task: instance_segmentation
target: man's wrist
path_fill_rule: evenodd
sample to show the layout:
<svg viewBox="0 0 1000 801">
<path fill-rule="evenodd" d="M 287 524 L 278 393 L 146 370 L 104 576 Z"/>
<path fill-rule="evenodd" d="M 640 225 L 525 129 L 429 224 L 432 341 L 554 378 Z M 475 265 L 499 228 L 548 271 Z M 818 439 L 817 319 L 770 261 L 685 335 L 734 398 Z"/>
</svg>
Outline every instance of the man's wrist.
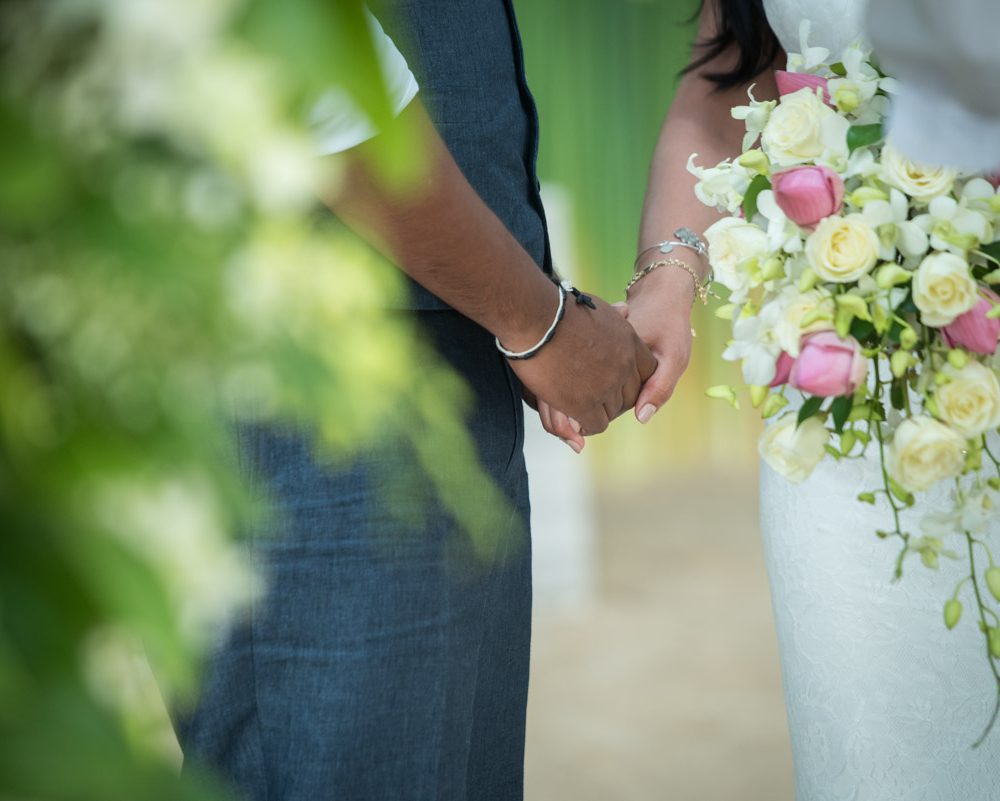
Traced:
<svg viewBox="0 0 1000 801">
<path fill-rule="evenodd" d="M 518 296 L 510 299 L 505 312 L 494 327 L 495 336 L 511 351 L 523 351 L 531 348 L 541 340 L 556 318 L 560 304 L 560 288 L 539 271 L 536 280 L 533 276 L 532 285 L 524 289 Z"/>
</svg>

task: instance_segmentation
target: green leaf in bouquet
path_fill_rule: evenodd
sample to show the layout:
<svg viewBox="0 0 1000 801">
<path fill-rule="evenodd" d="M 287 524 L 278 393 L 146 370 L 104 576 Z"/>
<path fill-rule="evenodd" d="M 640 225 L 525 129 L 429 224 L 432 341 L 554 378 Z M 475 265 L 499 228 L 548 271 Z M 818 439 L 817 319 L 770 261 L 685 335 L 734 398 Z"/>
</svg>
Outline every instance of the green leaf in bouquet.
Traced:
<svg viewBox="0 0 1000 801">
<path fill-rule="evenodd" d="M 860 342 L 864 342 L 870 338 L 876 332 L 875 327 L 872 322 L 856 318 L 851 323 L 849 330 L 850 335 Z"/>
<path fill-rule="evenodd" d="M 862 492 L 857 497 L 857 501 L 871 505 L 874 505 L 876 501 L 875 494 L 871 492 Z"/>
<path fill-rule="evenodd" d="M 906 400 L 905 393 L 906 391 L 905 382 L 901 380 L 893 380 L 890 392 L 890 400 L 892 407 L 898 411 L 903 411 L 906 407 Z"/>
<path fill-rule="evenodd" d="M 832 64 L 831 63 L 830 68 L 831 72 L 840 77 L 844 77 L 848 74 L 845 65 L 841 62 L 836 62 Z"/>
<path fill-rule="evenodd" d="M 832 445 L 828 444 L 824 446 L 825 452 L 838 461 L 843 458 L 843 454 L 836 448 Z"/>
<path fill-rule="evenodd" d="M 901 315 L 910 314 L 916 314 L 918 309 L 913 299 L 912 290 L 907 293 L 905 298 L 897 305 L 895 310 L 897 314 Z"/>
<path fill-rule="evenodd" d="M 766 176 L 758 175 L 752 179 L 744 196 L 743 207 L 744 217 L 748 222 L 752 221 L 757 212 L 757 201 L 758 197 L 761 192 L 771 188 L 771 182 Z"/>
<path fill-rule="evenodd" d="M 835 431 L 841 433 L 846 422 L 854 405 L 853 396 L 842 396 L 834 399 L 831 405 L 830 409 Z"/>
<path fill-rule="evenodd" d="M 814 396 L 807 399 L 803 404 L 798 413 L 797 420 L 797 426 L 802 424 L 806 420 L 818 414 L 825 399 L 824 397 L 818 396 Z"/>
<path fill-rule="evenodd" d="M 979 251 L 992 261 L 995 263 L 1000 264 L 1000 242 L 994 242 L 992 243 L 980 245 Z"/>
<path fill-rule="evenodd" d="M 884 137 L 883 126 L 879 123 L 865 125 L 853 125 L 848 129 L 847 138 L 848 150 L 852 153 L 859 148 L 869 146 L 881 141 Z"/>
</svg>

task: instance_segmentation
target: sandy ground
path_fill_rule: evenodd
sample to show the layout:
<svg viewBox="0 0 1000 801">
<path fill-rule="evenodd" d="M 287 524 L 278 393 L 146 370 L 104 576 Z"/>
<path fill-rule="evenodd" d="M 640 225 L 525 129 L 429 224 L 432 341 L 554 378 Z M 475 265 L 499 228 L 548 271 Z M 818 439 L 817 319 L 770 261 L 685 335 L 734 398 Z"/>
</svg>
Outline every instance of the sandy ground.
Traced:
<svg viewBox="0 0 1000 801">
<path fill-rule="evenodd" d="M 527 750 L 527 801 L 662 801 L 790 801 L 793 797 L 791 764 L 770 603 L 757 528 L 755 476 L 688 476 L 601 497 L 599 515 L 597 592 L 589 603 L 567 610 L 542 607 L 536 612 Z"/>
</svg>

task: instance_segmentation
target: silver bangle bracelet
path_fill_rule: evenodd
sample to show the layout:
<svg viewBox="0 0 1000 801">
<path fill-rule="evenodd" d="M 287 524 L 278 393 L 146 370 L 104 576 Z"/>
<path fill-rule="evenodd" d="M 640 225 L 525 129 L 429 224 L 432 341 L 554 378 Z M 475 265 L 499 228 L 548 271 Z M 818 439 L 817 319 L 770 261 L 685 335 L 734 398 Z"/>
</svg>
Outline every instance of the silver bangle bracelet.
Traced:
<svg viewBox="0 0 1000 801">
<path fill-rule="evenodd" d="M 651 251 L 657 250 L 662 254 L 669 254 L 677 247 L 685 247 L 692 250 L 701 257 L 707 256 L 707 247 L 703 240 L 692 230 L 682 226 L 673 232 L 676 239 L 662 241 L 641 251 L 635 261 L 636 267 L 644 256 Z"/>
<path fill-rule="evenodd" d="M 524 351 L 516 352 L 509 350 L 503 346 L 498 337 L 495 337 L 495 344 L 500 353 L 509 360 L 523 360 L 528 359 L 535 355 L 547 344 L 551 341 L 559 324 L 564 317 L 568 290 L 563 283 L 556 283 L 559 293 L 558 308 L 554 320 L 539 342 L 532 347 Z"/>
</svg>

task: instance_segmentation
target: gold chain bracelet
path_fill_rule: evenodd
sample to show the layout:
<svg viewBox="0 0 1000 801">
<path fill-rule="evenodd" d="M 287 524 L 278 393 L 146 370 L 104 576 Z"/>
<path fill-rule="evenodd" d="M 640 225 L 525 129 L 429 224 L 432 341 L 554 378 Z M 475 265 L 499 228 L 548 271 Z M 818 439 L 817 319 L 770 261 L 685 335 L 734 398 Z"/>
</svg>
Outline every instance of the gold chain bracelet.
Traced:
<svg viewBox="0 0 1000 801">
<path fill-rule="evenodd" d="M 668 258 L 654 261 L 634 274 L 626 286 L 625 291 L 626 299 L 630 289 L 640 280 L 661 266 L 673 266 L 682 269 L 691 275 L 694 282 L 696 297 L 704 304 L 708 304 L 709 294 L 709 283 L 701 280 L 693 268 L 685 262 L 676 258 Z"/>
</svg>

